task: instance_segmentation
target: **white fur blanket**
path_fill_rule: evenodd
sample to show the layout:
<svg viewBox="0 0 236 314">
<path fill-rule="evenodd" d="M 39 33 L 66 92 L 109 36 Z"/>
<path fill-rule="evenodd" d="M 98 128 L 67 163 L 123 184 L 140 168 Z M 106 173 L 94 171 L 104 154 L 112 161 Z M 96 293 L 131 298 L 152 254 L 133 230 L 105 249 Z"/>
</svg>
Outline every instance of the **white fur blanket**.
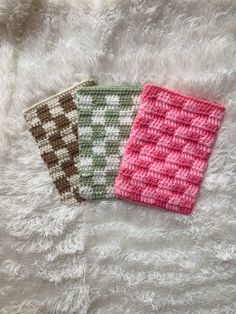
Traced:
<svg viewBox="0 0 236 314">
<path fill-rule="evenodd" d="M 123 313 L 138 314 L 149 313 L 236 313 L 236 184 L 235 180 L 236 162 L 235 148 L 236 144 L 236 2 L 232 0 L 169 0 L 86 0 L 1 0 L 0 7 L 0 237 L 0 314 L 32 313 L 89 313 L 114 314 Z M 89 202 L 79 206 L 66 206 L 61 204 L 35 143 L 27 129 L 22 113 L 24 108 L 87 77 L 92 77 L 102 84 L 124 84 L 153 82 L 195 96 L 224 103 L 226 107 L 226 114 L 209 165 L 193 215 L 188 217 L 118 201 Z"/>
</svg>

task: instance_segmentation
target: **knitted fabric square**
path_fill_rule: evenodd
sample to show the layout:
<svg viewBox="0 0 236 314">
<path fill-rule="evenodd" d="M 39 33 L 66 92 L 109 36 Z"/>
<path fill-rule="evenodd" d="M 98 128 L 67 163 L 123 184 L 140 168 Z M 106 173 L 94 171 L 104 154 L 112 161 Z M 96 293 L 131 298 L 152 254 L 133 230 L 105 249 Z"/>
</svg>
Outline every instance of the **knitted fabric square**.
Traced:
<svg viewBox="0 0 236 314">
<path fill-rule="evenodd" d="M 63 202 L 75 203 L 76 202 L 81 202 L 82 198 L 79 194 L 78 183 L 79 176 L 78 174 L 77 161 L 79 152 L 78 147 L 78 143 L 77 110 L 74 99 L 75 93 L 82 87 L 96 85 L 95 81 L 89 80 L 80 83 L 62 92 L 44 100 L 27 109 L 24 113 L 25 119 L 31 132 L 37 143 L 40 151 L 41 156 L 49 169 L 49 173 L 60 195 Z"/>
<path fill-rule="evenodd" d="M 124 147 L 129 136 L 132 124 L 136 114 L 140 99 L 142 87 L 127 87 L 121 86 L 103 87 L 97 86 L 79 90 L 77 93 L 78 113 L 79 137 L 78 136 L 80 153 L 79 160 L 79 167 L 80 171 L 79 178 L 79 183 L 80 195 L 86 199 L 114 198 L 114 186 L 115 180 L 123 152 Z"/>
<path fill-rule="evenodd" d="M 116 196 L 132 201 L 177 212 L 184 214 L 190 214 L 194 206 L 213 145 L 216 139 L 217 133 L 225 110 L 222 105 L 191 97 L 182 95 L 164 88 L 154 85 L 145 85 L 141 101 L 124 154 L 116 181 L 115 186 L 115 192 Z"/>
</svg>

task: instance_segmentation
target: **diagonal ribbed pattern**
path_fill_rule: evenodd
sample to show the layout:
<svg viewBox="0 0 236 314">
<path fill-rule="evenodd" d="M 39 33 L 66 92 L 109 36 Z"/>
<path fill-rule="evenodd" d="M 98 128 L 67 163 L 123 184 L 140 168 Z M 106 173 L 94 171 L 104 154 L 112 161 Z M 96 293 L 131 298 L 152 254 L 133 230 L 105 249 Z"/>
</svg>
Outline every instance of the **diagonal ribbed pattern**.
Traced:
<svg viewBox="0 0 236 314">
<path fill-rule="evenodd" d="M 204 173 L 224 112 L 224 108 L 222 105 L 182 95 L 158 86 L 152 85 L 146 85 L 143 92 L 140 106 L 125 151 L 120 168 L 115 187 L 116 196 L 133 201 L 174 211 L 185 214 L 191 213 L 202 182 Z"/>
<path fill-rule="evenodd" d="M 129 136 L 133 121 L 135 117 L 140 100 L 142 88 L 135 86 L 113 86 L 105 87 L 93 87 L 83 88 L 77 92 L 78 114 L 79 138 L 78 136 L 80 156 L 79 157 L 79 163 L 80 173 L 79 178 L 80 184 L 80 195 L 86 199 L 106 199 L 114 197 L 114 186 L 115 180 L 125 145 Z"/>
</svg>

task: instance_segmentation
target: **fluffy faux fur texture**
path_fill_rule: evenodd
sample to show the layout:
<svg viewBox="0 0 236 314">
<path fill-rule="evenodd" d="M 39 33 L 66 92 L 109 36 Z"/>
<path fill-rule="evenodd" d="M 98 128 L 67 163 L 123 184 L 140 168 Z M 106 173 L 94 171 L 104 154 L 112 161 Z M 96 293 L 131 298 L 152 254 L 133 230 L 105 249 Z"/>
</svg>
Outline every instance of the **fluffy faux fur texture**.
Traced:
<svg viewBox="0 0 236 314">
<path fill-rule="evenodd" d="M 176 0 L 86 1 L 70 0 L 1 1 L 0 11 L 1 27 L 0 60 L 0 201 L 0 314 L 57 313 L 132 313 L 236 313 L 236 233 L 235 182 L 236 160 L 235 150 L 236 140 L 236 62 L 236 2 L 232 0 Z M 212 101 L 219 101 L 226 105 L 226 114 L 209 165 L 197 204 L 192 215 L 188 217 L 118 201 L 87 202 L 80 206 L 68 206 L 61 204 L 35 143 L 30 134 L 24 121 L 22 111 L 34 103 L 86 77 L 92 77 L 101 84 L 140 84 L 151 82 Z M 13 33 L 18 40 L 11 40 Z"/>
<path fill-rule="evenodd" d="M 24 32 L 24 27 L 30 12 L 32 1 L 33 0 L 21 0 L 23 1 L 14 0 L 8 1 L 10 0 L 2 0 L 0 3 L 0 20 L 1 30 L 4 30 L 8 33 L 9 39 L 19 40 L 22 35 Z"/>
</svg>

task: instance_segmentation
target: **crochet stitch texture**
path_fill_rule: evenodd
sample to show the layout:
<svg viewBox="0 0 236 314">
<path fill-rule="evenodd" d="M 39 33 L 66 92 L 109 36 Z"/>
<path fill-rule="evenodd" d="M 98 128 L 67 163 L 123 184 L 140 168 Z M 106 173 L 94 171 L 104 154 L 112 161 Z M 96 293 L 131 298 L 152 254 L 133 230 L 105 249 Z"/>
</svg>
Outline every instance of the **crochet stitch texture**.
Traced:
<svg viewBox="0 0 236 314">
<path fill-rule="evenodd" d="M 27 109 L 24 114 L 25 118 L 30 130 L 38 145 L 42 159 L 43 159 L 49 169 L 49 173 L 60 195 L 63 202 L 73 203 L 83 201 L 79 194 L 78 181 L 79 177 L 78 174 L 77 161 L 79 152 L 78 149 L 78 140 L 77 111 L 74 99 L 75 93 L 82 87 L 97 85 L 93 80 L 89 80 L 77 84 L 66 90 L 42 101 Z"/>
<path fill-rule="evenodd" d="M 114 186 L 115 180 L 124 148 L 130 133 L 131 127 L 137 111 L 137 108 L 140 102 L 140 97 L 142 88 L 137 86 L 131 87 L 119 86 L 103 87 L 97 86 L 79 90 L 77 93 L 78 115 L 79 135 L 79 167 L 80 171 L 79 176 L 79 183 L 80 195 L 86 199 L 91 199 L 114 198 Z"/>
<path fill-rule="evenodd" d="M 141 101 L 124 154 L 116 181 L 115 186 L 115 192 L 116 196 L 132 201 L 177 212 L 184 214 L 190 214 L 194 206 L 213 145 L 225 110 L 222 105 L 182 95 L 164 88 L 154 85 L 147 84 L 144 88 Z"/>
</svg>

